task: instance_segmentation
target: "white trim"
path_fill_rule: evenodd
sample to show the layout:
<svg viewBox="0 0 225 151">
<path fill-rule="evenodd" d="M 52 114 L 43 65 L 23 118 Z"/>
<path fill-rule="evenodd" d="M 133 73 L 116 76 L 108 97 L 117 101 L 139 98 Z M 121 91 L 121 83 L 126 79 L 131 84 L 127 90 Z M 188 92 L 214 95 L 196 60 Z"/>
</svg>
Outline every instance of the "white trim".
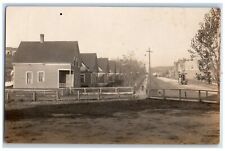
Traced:
<svg viewBox="0 0 225 151">
<path fill-rule="evenodd" d="M 26 71 L 25 77 L 25 81 L 26 85 L 34 84 L 33 83 L 33 72 L 31 71 Z M 27 83 L 27 73 L 31 73 L 31 83 Z"/>
<path fill-rule="evenodd" d="M 37 82 L 40 83 L 44 83 L 45 81 L 45 71 L 37 71 Z M 39 73 L 40 73 L 43 72 L 43 81 L 39 81 Z"/>
<path fill-rule="evenodd" d="M 57 88 L 59 88 L 59 71 L 69 71 L 69 72 L 73 69 L 58 69 L 58 73 L 57 84 Z"/>
<path fill-rule="evenodd" d="M 82 62 L 80 69 L 80 71 L 85 72 L 86 71 L 90 71 L 87 65 L 86 65 Z"/>
<path fill-rule="evenodd" d="M 100 69 L 99 65 L 98 68 L 99 72 L 102 72 L 103 71 L 101 67 Z"/>
</svg>

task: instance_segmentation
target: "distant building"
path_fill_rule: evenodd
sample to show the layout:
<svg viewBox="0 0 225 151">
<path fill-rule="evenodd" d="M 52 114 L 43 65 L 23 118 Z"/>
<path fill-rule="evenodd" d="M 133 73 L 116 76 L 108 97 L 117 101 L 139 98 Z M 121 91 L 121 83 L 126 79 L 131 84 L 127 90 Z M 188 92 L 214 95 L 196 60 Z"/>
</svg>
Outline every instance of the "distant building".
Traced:
<svg viewBox="0 0 225 151">
<path fill-rule="evenodd" d="M 196 74 L 199 74 L 200 72 L 198 65 L 198 60 L 196 59 L 191 59 L 193 60 L 189 60 L 185 61 L 185 71 L 187 74 L 187 78 L 192 79 L 196 78 Z"/>
<path fill-rule="evenodd" d="M 25 41 L 21 42 L 15 55 L 13 61 L 14 79 L 14 83 L 13 88 L 51 88 L 74 87 L 80 87 L 80 66 L 81 62 L 79 49 L 77 41 L 44 41 L 44 36 L 42 33 L 40 36 L 40 41 L 31 42 L 29 41 Z"/>
<path fill-rule="evenodd" d="M 176 62 L 174 62 L 173 73 L 172 73 L 176 79 L 177 78 L 178 78 L 179 73 L 186 73 L 186 77 L 189 79 L 193 79 L 196 78 L 196 74 L 199 74 L 200 73 L 198 65 L 198 59 L 194 58 L 195 59 L 180 59 Z"/>
<path fill-rule="evenodd" d="M 95 86 L 97 85 L 98 71 L 98 65 L 97 54 L 95 53 L 81 53 L 81 57 L 82 63 L 80 70 L 81 71 L 80 76 L 81 82 L 81 86 L 86 87 Z"/>
</svg>

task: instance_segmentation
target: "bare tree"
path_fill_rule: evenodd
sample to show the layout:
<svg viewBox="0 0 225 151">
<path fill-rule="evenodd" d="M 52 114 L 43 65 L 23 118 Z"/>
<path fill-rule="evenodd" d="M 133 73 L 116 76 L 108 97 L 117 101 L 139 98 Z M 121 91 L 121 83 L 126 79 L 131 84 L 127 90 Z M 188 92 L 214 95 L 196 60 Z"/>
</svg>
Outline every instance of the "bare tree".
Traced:
<svg viewBox="0 0 225 151">
<path fill-rule="evenodd" d="M 123 55 L 123 58 L 118 60 L 115 60 L 117 64 L 117 68 L 119 68 L 120 72 L 123 73 L 124 77 L 124 85 L 129 86 L 133 86 L 135 82 L 139 80 L 141 77 L 141 80 L 144 76 L 146 72 L 146 70 L 143 62 L 139 61 L 136 59 L 134 54 L 132 53 L 131 53 L 127 55 Z"/>
</svg>

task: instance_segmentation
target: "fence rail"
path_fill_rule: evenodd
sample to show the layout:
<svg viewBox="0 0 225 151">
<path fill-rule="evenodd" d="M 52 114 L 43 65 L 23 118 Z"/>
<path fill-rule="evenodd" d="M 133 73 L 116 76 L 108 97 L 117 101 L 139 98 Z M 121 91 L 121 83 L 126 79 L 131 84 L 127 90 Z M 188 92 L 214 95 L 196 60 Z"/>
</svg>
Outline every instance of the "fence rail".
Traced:
<svg viewBox="0 0 225 151">
<path fill-rule="evenodd" d="M 5 89 L 5 98 L 6 102 L 11 101 L 15 101 L 19 100 L 28 101 L 32 100 L 32 101 L 53 100 L 59 101 L 60 100 L 78 100 L 78 101 L 87 99 L 90 100 L 115 99 L 113 98 L 125 98 L 132 99 L 134 96 L 134 91 L 133 87 L 91 87 L 87 88 L 69 88 L 49 89 Z"/>
<path fill-rule="evenodd" d="M 193 101 L 206 102 L 219 103 L 219 93 L 218 91 L 210 90 L 204 90 L 186 89 L 150 89 L 148 92 L 148 97 L 150 98 L 161 99 L 165 99 L 187 101 Z"/>
<path fill-rule="evenodd" d="M 54 100 L 58 101 L 69 100 L 78 100 L 76 101 L 85 100 L 94 100 L 113 99 L 117 98 L 124 99 L 133 99 L 135 96 L 133 87 L 90 87 L 86 88 L 69 88 L 47 89 L 5 89 L 5 97 L 6 103 L 10 101 L 15 101 L 19 100 L 28 101 L 43 101 L 47 100 L 49 101 Z M 183 89 L 152 89 L 148 91 L 148 98 L 159 99 L 165 99 L 185 101 L 193 101 L 206 102 L 219 103 L 219 95 L 218 91 L 206 90 Z"/>
</svg>

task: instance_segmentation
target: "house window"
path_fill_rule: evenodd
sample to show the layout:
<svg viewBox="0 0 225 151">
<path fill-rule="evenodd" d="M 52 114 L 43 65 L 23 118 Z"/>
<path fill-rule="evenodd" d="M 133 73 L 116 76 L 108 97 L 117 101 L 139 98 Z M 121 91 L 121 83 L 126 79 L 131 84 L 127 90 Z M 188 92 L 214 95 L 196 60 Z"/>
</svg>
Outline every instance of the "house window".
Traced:
<svg viewBox="0 0 225 151">
<path fill-rule="evenodd" d="M 26 84 L 32 84 L 33 78 L 33 73 L 31 71 L 27 71 L 29 72 L 26 72 Z"/>
<path fill-rule="evenodd" d="M 85 83 L 85 74 L 81 74 L 80 77 L 81 83 Z"/>
<path fill-rule="evenodd" d="M 38 73 L 38 77 L 36 78 L 38 78 L 38 82 L 44 82 L 44 72 L 43 71 L 39 71 Z"/>
</svg>

